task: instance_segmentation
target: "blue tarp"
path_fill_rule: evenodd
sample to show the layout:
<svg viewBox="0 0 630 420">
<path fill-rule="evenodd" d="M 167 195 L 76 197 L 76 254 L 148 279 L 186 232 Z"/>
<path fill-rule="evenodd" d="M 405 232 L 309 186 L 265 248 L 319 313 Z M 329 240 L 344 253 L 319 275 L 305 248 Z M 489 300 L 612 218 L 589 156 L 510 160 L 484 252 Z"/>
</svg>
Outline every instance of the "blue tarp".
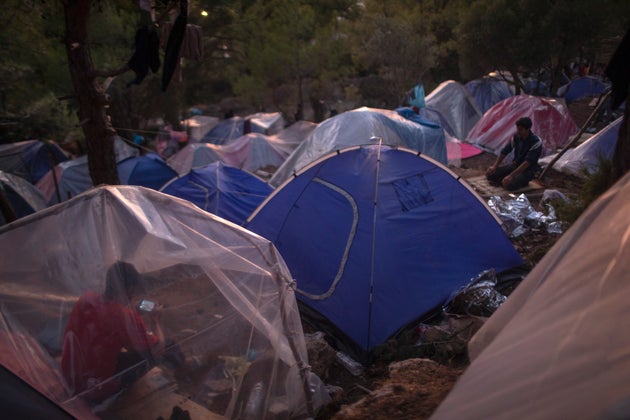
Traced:
<svg viewBox="0 0 630 420">
<path fill-rule="evenodd" d="M 376 145 L 349 148 L 329 155 L 304 169 L 278 189 L 253 213 L 244 226 L 272 241 L 280 251 L 297 283 L 297 298 L 309 308 L 322 315 L 351 341 L 345 343 L 361 358 L 404 326 L 430 312 L 444 302 L 452 292 L 467 284 L 482 271 L 493 268 L 498 272 L 520 265 L 523 261 L 504 232 L 497 217 L 469 187 L 444 166 L 409 150 Z"/>
<path fill-rule="evenodd" d="M 218 161 L 201 168 L 191 170 L 188 174 L 174 179 L 162 188 L 162 192 L 190 201 L 202 209 L 240 225 L 272 191 L 271 187 L 260 179 L 244 170 L 229 166 Z"/>
</svg>

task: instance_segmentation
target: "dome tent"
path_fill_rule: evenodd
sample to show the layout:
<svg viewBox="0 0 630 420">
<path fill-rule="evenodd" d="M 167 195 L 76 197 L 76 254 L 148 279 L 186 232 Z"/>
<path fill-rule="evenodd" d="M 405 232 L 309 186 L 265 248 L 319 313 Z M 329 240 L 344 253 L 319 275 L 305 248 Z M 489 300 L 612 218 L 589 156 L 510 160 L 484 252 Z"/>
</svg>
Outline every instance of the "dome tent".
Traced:
<svg viewBox="0 0 630 420">
<path fill-rule="evenodd" d="M 241 225 L 245 220 L 272 191 L 271 187 L 265 182 L 249 172 L 218 162 L 214 162 L 206 166 L 191 170 L 188 174 L 175 178 L 162 187 L 161 192 L 188 200 L 204 210 L 237 224 Z"/>
<path fill-rule="evenodd" d="M 564 101 L 556 99 L 522 94 L 502 100 L 489 109 L 470 131 L 465 141 L 492 153 L 498 155 L 503 146 L 508 143 L 516 132 L 515 123 L 520 117 L 528 117 L 533 121 L 532 132 L 540 137 L 543 143 L 543 157 L 551 154 L 563 146 L 570 140 L 570 136 L 575 135 L 579 129 L 572 118 Z"/>
<path fill-rule="evenodd" d="M 429 158 L 407 149 L 396 149 L 381 144 L 346 148 L 323 157 L 304 168 L 275 190 L 248 219 L 244 226 L 272 241 L 282 254 L 297 282 L 297 297 L 305 307 L 325 318 L 339 347 L 361 360 L 369 359 L 371 351 L 401 328 L 439 307 L 451 294 L 483 271 L 493 267 L 498 272 L 522 265 L 522 260 L 503 231 L 497 217 L 468 186 L 444 166 Z"/>
<path fill-rule="evenodd" d="M 479 109 L 474 99 L 464 85 L 453 80 L 449 80 L 442 83 L 433 90 L 425 99 L 426 105 L 426 110 L 421 108 L 421 114 L 427 118 L 435 120 L 435 113 L 443 128 L 452 136 L 459 140 L 464 140 L 470 131 L 481 118 L 483 114 Z"/>
<path fill-rule="evenodd" d="M 118 163 L 117 167 L 120 180 L 122 185 L 138 185 L 153 189 L 158 190 L 167 182 L 177 176 L 177 172 L 166 164 L 162 157 L 155 153 L 151 152 L 140 156 L 128 158 Z"/>
<path fill-rule="evenodd" d="M 343 112 L 320 123 L 309 135 L 291 154 L 277 170 L 268 182 L 273 186 L 277 187 L 292 175 L 295 171 L 300 170 L 314 161 L 336 150 L 357 145 L 373 143 L 381 139 L 383 143 L 392 146 L 401 146 L 424 154 L 442 163 L 447 164 L 447 157 L 444 133 L 441 127 L 433 127 L 420 125 L 399 115 L 397 111 L 363 107 L 354 110 Z"/>
<path fill-rule="evenodd" d="M 610 83 L 606 83 L 598 77 L 590 76 L 583 76 L 572 80 L 566 84 L 557 89 L 557 95 L 564 98 L 567 103 L 571 103 L 586 97 L 595 97 L 600 95 L 610 88 Z"/>
<path fill-rule="evenodd" d="M 62 202 L 83 192 L 93 187 L 92 180 L 89 173 L 88 159 L 88 155 L 83 155 L 78 158 L 67 160 L 58 164 L 44 175 L 36 184 L 37 188 L 43 193 L 48 205 L 52 205 Z M 128 159 L 139 155 L 139 151 L 136 147 L 129 145 L 121 136 L 115 136 L 114 145 L 115 158 L 117 165 Z"/>
<path fill-rule="evenodd" d="M 208 164 L 222 159 L 220 146 L 214 144 L 204 143 L 193 143 L 187 145 L 176 153 L 168 158 L 166 162 L 171 167 L 180 175 L 183 175 L 187 173 L 192 169 L 200 168 Z"/>
<path fill-rule="evenodd" d="M 282 145 L 269 136 L 264 134 L 251 132 L 231 141 L 224 145 L 220 146 L 221 160 L 227 164 L 247 171 L 251 173 L 255 173 L 260 170 L 274 170 L 281 165 L 290 154 Z"/>
<path fill-rule="evenodd" d="M 23 217 L 43 209 L 47 207 L 45 199 L 41 192 L 32 184 L 18 176 L 0 171 L 0 191 L 7 200 L 13 214 L 17 218 Z M 4 212 L 0 212 L 0 225 L 7 223 Z"/>
<path fill-rule="evenodd" d="M 627 419 L 630 397 L 630 382 L 628 378 L 628 356 L 630 349 L 630 334 L 626 326 L 630 293 L 630 267 L 628 234 L 630 223 L 630 173 L 626 175 L 595 201 L 562 236 L 502 305 L 473 337 L 468 346 L 471 363 L 432 416 L 434 420 L 463 418 L 482 419 Z"/>
<path fill-rule="evenodd" d="M 102 186 L 88 191 L 72 199 L 0 228 L 0 242 L 6 262 L 0 267 L 0 305 L 4 322 L 0 334 L 7 350 L 0 353 L 0 363 L 62 407 L 82 418 L 76 406 L 83 398 L 71 396 L 59 373 L 59 357 L 65 322 L 78 297 L 86 291 L 103 292 L 106 270 L 117 260 L 133 263 L 141 275 L 138 287 L 143 297 L 163 304 L 161 323 L 165 335 L 171 339 L 162 359 L 181 354 L 185 366 L 160 363 L 129 389 L 98 416 L 122 418 L 168 418 L 174 406 L 189 407 L 209 419 L 216 415 L 232 418 L 247 416 L 243 411 L 257 391 L 259 402 L 249 417 L 306 418 L 318 403 L 309 389 L 319 389 L 320 380 L 309 372 L 304 338 L 288 269 L 276 250 L 267 240 L 199 209 L 190 203 L 143 187 L 131 186 Z M 75 226 L 80 219 L 81 230 Z"/>
<path fill-rule="evenodd" d="M 613 157 L 618 138 L 623 117 L 620 117 L 612 122 L 576 147 L 568 149 L 555 163 L 552 169 L 569 174 L 582 177 L 595 173 L 599 170 L 601 164 L 604 160 L 611 161 Z M 541 164 L 547 166 L 556 155 L 551 155 L 540 160 Z"/>
<path fill-rule="evenodd" d="M 54 142 L 35 140 L 28 140 L 0 145 L 0 170 L 19 176 L 29 182 L 33 184 L 37 183 L 45 174 L 59 163 L 68 160 L 68 158 L 61 148 Z"/>
<path fill-rule="evenodd" d="M 466 83 L 465 86 L 475 101 L 482 115 L 493 106 L 497 103 L 514 95 L 514 93 L 506 81 L 490 76 L 484 76 L 484 77 L 472 80 Z"/>
</svg>

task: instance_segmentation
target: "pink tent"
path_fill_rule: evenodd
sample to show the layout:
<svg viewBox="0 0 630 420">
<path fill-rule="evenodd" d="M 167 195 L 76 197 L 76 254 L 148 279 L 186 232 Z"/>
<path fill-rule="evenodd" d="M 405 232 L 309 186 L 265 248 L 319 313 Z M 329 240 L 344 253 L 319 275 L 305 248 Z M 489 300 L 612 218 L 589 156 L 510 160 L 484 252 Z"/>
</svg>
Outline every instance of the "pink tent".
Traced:
<svg viewBox="0 0 630 420">
<path fill-rule="evenodd" d="M 579 129 L 573 120 L 566 105 L 563 101 L 550 98 L 533 96 L 523 94 L 505 99 L 496 104 L 486 112 L 468 134 L 466 141 L 498 155 L 501 149 L 515 133 L 515 122 L 522 117 L 531 117 L 533 124 L 532 131 L 543 140 L 543 156 L 554 153 L 557 149 L 562 147 L 570 140 L 570 136 L 575 135 Z"/>
</svg>

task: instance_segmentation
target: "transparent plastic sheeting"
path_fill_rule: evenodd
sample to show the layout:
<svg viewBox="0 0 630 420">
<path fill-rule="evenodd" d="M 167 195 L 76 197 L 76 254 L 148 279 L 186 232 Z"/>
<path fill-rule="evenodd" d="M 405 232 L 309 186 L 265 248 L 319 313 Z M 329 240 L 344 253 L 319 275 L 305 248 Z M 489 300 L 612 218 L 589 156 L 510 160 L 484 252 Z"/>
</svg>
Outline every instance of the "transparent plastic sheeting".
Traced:
<svg viewBox="0 0 630 420">
<path fill-rule="evenodd" d="M 143 187 L 127 186 L 103 186 L 0 228 L 0 248 L 4 257 L 0 269 L 0 303 L 3 322 L 0 331 L 0 363 L 79 419 L 94 415 L 107 418 L 168 418 L 176 405 L 194 418 L 308 418 L 328 398 L 318 377 L 311 373 L 308 367 L 306 346 L 289 271 L 273 245 L 263 238 L 201 210 L 190 203 Z M 161 306 L 159 322 L 166 338 L 165 353 L 141 360 L 131 368 L 147 372 L 110 399 L 96 403 L 85 398 L 90 389 L 75 394 L 61 373 L 61 361 L 65 331 L 69 315 L 80 296 L 89 291 L 99 294 L 104 293 L 106 270 L 117 260 L 133 264 L 140 274 L 134 293 L 123 305 L 136 310 L 141 299 L 147 299 Z M 122 378 L 119 372 L 111 377 L 91 380 L 94 387 Z"/>
<path fill-rule="evenodd" d="M 418 124 L 399 115 L 396 111 L 365 107 L 361 107 L 329 118 L 318 125 L 309 135 L 291 154 L 277 170 L 268 182 L 273 186 L 277 187 L 287 180 L 296 172 L 332 152 L 353 146 L 383 143 L 392 147 L 401 146 L 423 154 L 443 164 L 447 164 L 447 154 L 443 128 L 436 126 L 432 127 Z"/>
<path fill-rule="evenodd" d="M 546 200 L 542 200 L 547 208 L 547 214 L 536 210 L 530 203 L 525 194 L 522 194 L 517 197 L 509 200 L 505 200 L 498 196 L 491 197 L 488 201 L 489 206 L 500 218 L 503 222 L 504 229 L 510 237 L 514 238 L 520 236 L 533 228 L 545 228 L 548 233 L 561 234 L 563 231 L 563 223 L 557 220 L 554 209 Z"/>
</svg>

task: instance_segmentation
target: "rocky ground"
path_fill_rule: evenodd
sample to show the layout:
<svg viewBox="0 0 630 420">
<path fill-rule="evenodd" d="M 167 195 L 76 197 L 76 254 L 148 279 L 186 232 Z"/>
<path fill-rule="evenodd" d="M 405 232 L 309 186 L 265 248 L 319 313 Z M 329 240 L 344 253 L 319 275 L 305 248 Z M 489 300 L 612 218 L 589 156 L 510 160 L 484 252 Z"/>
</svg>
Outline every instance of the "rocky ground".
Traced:
<svg viewBox="0 0 630 420">
<path fill-rule="evenodd" d="M 323 340 L 309 339 L 309 358 L 314 371 L 324 380 L 334 398 L 333 402 L 320 412 L 316 418 L 322 420 L 327 419 L 344 420 L 357 419 L 428 418 L 448 393 L 468 364 L 466 345 L 468 340 L 485 320 L 484 316 L 459 315 L 446 316 L 442 313 L 422 328 L 413 328 L 396 339 L 389 342 L 380 350 L 372 364 L 366 367 L 361 375 L 355 376 L 335 362 L 335 351 Z M 550 234 L 544 229 L 533 229 L 512 241 L 530 268 L 536 264 L 559 238 L 561 234 Z M 494 155 L 485 153 L 463 161 L 460 167 L 451 169 L 465 179 L 484 174 L 485 170 L 495 159 Z M 550 170 L 546 174 L 542 182 L 544 188 L 558 190 L 566 194 L 575 193 L 581 183 L 578 179 Z M 574 119 L 580 128 L 586 122 L 591 111 L 586 100 L 569 107 Z M 506 298 L 519 281 L 502 291 Z M 315 333 L 305 324 L 305 333 Z"/>
</svg>

